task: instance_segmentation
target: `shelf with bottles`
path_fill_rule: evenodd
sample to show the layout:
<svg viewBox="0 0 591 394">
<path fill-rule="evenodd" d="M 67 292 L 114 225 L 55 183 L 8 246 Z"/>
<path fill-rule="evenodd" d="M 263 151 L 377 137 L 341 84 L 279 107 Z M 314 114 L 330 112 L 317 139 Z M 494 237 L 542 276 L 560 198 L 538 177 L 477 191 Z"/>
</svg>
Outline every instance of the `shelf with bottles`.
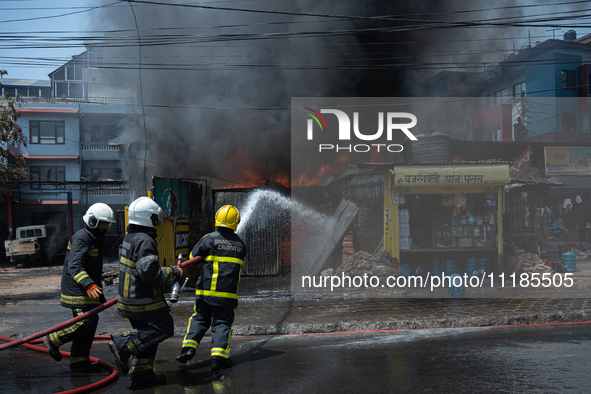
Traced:
<svg viewBox="0 0 591 394">
<path fill-rule="evenodd" d="M 405 250 L 410 249 L 412 244 L 412 240 L 410 236 L 410 217 L 408 209 L 400 209 L 399 212 L 399 249 Z"/>
<path fill-rule="evenodd" d="M 497 246 L 497 228 L 495 224 L 462 224 L 458 225 L 433 225 L 433 248 L 491 248 Z"/>
</svg>

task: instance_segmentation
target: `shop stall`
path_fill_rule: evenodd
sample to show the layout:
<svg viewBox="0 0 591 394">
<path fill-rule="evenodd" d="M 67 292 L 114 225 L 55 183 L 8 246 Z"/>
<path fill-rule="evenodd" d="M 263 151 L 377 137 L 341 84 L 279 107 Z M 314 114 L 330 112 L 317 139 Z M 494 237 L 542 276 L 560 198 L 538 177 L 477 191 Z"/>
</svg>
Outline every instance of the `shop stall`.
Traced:
<svg viewBox="0 0 591 394">
<path fill-rule="evenodd" d="M 418 269 L 435 273 L 471 273 L 477 270 L 489 272 L 500 272 L 502 268 L 503 244 L 503 189 L 510 181 L 508 164 L 451 163 L 443 165 L 396 165 L 384 175 L 384 249 L 391 254 L 394 266 L 405 265 L 413 270 Z"/>
</svg>

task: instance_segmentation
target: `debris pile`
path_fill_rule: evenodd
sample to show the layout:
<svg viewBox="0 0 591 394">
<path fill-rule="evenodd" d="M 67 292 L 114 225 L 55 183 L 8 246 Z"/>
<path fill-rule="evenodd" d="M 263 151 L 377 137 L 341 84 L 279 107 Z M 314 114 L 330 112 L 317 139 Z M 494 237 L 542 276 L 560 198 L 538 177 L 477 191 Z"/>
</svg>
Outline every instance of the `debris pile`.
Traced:
<svg viewBox="0 0 591 394">
<path fill-rule="evenodd" d="M 354 253 L 335 270 L 332 273 L 332 275 L 342 275 L 349 276 L 362 275 L 366 273 L 371 276 L 385 277 L 392 276 L 396 276 L 399 274 L 399 270 L 392 267 L 391 258 L 385 253 L 374 255 L 364 251 L 359 251 Z"/>
<path fill-rule="evenodd" d="M 536 273 L 553 273 L 554 271 L 552 267 L 548 266 L 546 261 L 540 258 L 537 254 L 529 253 L 522 249 L 517 249 L 518 254 L 518 258 L 516 266 L 519 267 L 520 265 L 520 272 L 529 274 Z"/>
</svg>

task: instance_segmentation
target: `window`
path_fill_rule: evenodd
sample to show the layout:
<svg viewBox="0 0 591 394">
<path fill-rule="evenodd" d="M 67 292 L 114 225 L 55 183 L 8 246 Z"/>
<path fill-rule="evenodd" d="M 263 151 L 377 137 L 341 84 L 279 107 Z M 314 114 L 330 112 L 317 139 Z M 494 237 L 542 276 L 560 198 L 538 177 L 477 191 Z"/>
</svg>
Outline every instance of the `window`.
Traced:
<svg viewBox="0 0 591 394">
<path fill-rule="evenodd" d="M 485 136 L 485 141 L 489 141 L 498 142 L 500 141 L 500 129 L 495 129 L 497 130 L 492 130 L 486 131 Z"/>
<path fill-rule="evenodd" d="M 576 114 L 574 113 L 562 113 L 562 120 L 563 132 L 576 132 Z"/>
<path fill-rule="evenodd" d="M 90 131 L 84 131 L 84 141 L 89 142 L 107 142 L 112 139 L 116 136 L 115 130 L 115 126 L 109 125 L 94 125 L 90 127 Z"/>
<path fill-rule="evenodd" d="M 561 88 L 563 89 L 574 90 L 575 88 L 575 72 L 570 70 L 562 70 L 561 73 Z"/>
<path fill-rule="evenodd" d="M 83 72 L 81 67 L 77 67 L 69 66 L 67 67 L 66 68 L 66 80 L 71 81 L 81 81 L 83 78 Z"/>
<path fill-rule="evenodd" d="M 30 131 L 29 142 L 32 144 L 65 144 L 65 121 L 30 121 L 29 123 L 29 133 Z"/>
<path fill-rule="evenodd" d="M 20 238 L 25 238 L 40 237 L 42 236 L 42 232 L 41 229 L 37 228 L 38 229 L 31 229 L 21 230 L 20 233 Z"/>
<path fill-rule="evenodd" d="M 31 186 L 32 189 L 61 189 L 65 188 L 65 166 L 30 166 L 30 181 L 38 183 L 32 183 Z M 48 184 L 51 182 L 60 182 L 57 184 Z"/>
<path fill-rule="evenodd" d="M 588 83 L 587 85 L 588 91 L 588 96 L 591 96 L 591 74 L 588 74 L 587 78 L 589 79 L 587 79 Z"/>
<path fill-rule="evenodd" d="M 6 94 L 10 97 L 16 97 L 17 91 L 18 90 L 14 87 L 3 87 L 2 90 L 2 95 L 3 97 L 5 93 Z"/>
<path fill-rule="evenodd" d="M 88 168 L 83 171 L 83 177 L 88 181 L 111 180 L 118 180 L 122 179 L 122 170 L 118 168 Z"/>
<path fill-rule="evenodd" d="M 59 98 L 65 97 L 66 98 L 86 98 L 87 93 L 86 92 L 87 89 L 84 83 L 84 68 L 82 67 L 83 63 L 79 60 L 68 62 L 68 65 L 63 67 L 52 75 L 52 84 L 54 97 Z"/>
<path fill-rule="evenodd" d="M 103 49 L 102 47 L 98 47 L 90 46 L 92 47 L 88 47 L 88 64 L 90 67 L 101 66 L 103 65 Z"/>
<path fill-rule="evenodd" d="M 59 82 L 55 81 L 54 86 L 55 98 L 86 98 L 87 92 L 87 87 L 85 83 L 81 82 Z"/>
<path fill-rule="evenodd" d="M 508 89 L 503 89 L 495 92 L 491 95 L 492 101 L 491 105 L 494 106 L 501 104 L 502 104 L 502 101 L 503 97 L 508 97 L 507 90 Z"/>
<path fill-rule="evenodd" d="M 513 85 L 513 97 L 522 97 L 522 95 L 525 96 L 526 92 L 526 86 L 525 81 L 520 82 L 520 83 Z"/>
</svg>

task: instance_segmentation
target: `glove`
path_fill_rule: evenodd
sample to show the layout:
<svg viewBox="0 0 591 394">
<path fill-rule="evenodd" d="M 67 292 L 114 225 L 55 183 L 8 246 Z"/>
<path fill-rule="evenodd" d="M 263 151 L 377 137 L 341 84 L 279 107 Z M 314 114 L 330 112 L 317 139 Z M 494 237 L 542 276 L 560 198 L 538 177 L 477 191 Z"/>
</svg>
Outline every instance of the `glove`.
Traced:
<svg viewBox="0 0 591 394">
<path fill-rule="evenodd" d="M 174 283 L 178 281 L 182 274 L 182 268 L 174 266 L 169 266 L 165 268 L 166 270 L 166 289 L 171 289 Z"/>
<path fill-rule="evenodd" d="M 86 285 L 86 289 L 85 289 L 89 297 L 95 299 L 99 298 L 102 294 L 102 289 L 95 284 L 94 283 L 87 286 Z"/>
<path fill-rule="evenodd" d="M 174 281 L 178 281 L 181 276 L 182 276 L 183 272 L 182 268 L 180 266 L 171 267 L 173 268 L 173 271 Z"/>
</svg>

